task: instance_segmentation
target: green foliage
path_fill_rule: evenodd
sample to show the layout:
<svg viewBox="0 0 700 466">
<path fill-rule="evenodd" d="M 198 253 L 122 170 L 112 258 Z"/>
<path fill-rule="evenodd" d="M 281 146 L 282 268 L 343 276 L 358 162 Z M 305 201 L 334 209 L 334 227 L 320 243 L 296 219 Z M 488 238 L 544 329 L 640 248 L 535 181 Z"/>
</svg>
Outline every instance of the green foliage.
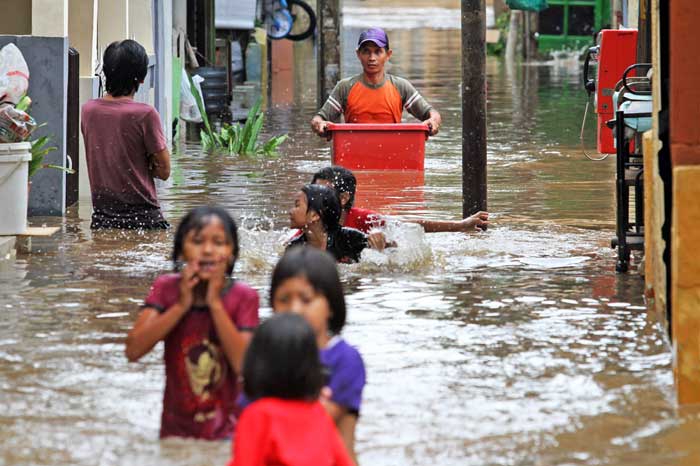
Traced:
<svg viewBox="0 0 700 466">
<path fill-rule="evenodd" d="M 46 155 L 51 152 L 58 149 L 54 146 L 46 147 L 50 140 L 50 136 L 43 136 L 31 142 L 31 154 L 32 158 L 29 164 L 29 179 L 41 168 L 51 168 L 61 170 L 69 174 L 75 174 L 74 170 L 62 166 L 50 164 L 43 164 L 43 160 Z"/>
<path fill-rule="evenodd" d="M 242 126 L 238 123 L 231 125 L 225 122 L 219 132 L 213 131 L 206 113 L 201 95 L 192 81 L 192 77 L 188 75 L 191 89 L 204 123 L 205 128 L 200 133 L 202 144 L 205 149 L 214 152 L 226 152 L 230 155 L 259 156 L 276 156 L 278 147 L 289 137 L 285 134 L 273 137 L 261 145 L 258 141 L 264 122 L 264 113 L 260 111 L 262 99 L 260 97 L 255 105 L 249 111 L 245 124 Z"/>
<path fill-rule="evenodd" d="M 491 44 L 492 43 L 487 44 L 487 53 L 490 55 L 497 55 L 499 56 L 505 53 L 506 43 L 509 29 L 510 19 L 510 11 L 504 11 L 496 20 L 496 28 L 500 33 L 498 42 Z"/>
</svg>

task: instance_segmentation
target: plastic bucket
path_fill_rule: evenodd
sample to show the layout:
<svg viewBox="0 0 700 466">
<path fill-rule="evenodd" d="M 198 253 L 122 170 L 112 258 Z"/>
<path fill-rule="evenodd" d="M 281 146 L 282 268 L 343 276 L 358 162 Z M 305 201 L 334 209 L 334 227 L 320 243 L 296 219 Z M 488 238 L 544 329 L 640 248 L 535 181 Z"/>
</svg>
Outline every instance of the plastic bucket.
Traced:
<svg viewBox="0 0 700 466">
<path fill-rule="evenodd" d="M 428 137 L 428 127 L 424 124 L 413 123 L 405 124 L 339 124 L 329 123 L 327 129 L 332 138 L 332 159 L 334 164 L 343 166 L 352 170 L 417 170 L 422 171 L 424 167 L 425 143 Z"/>
<path fill-rule="evenodd" d="M 15 235 L 25 233 L 27 229 L 28 187 L 28 164 L 31 159 L 31 144 L 27 142 L 22 143 L 0 144 L 0 235 Z"/>
</svg>

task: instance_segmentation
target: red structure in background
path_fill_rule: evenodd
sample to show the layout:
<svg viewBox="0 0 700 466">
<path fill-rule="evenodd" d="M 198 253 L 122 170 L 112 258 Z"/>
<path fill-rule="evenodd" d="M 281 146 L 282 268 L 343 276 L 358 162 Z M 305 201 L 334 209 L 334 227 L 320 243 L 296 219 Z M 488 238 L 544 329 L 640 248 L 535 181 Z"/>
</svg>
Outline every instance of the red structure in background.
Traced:
<svg viewBox="0 0 700 466">
<path fill-rule="evenodd" d="M 597 57 L 597 76 L 595 84 L 595 92 L 596 112 L 598 116 L 597 149 L 600 154 L 616 154 L 613 132 L 605 123 L 614 118 L 616 110 L 613 105 L 613 96 L 616 85 L 622 78 L 624 72 L 628 67 L 636 62 L 637 50 L 637 41 L 638 31 L 633 29 L 623 30 L 611 30 L 607 29 L 601 31 L 598 36 Z"/>
</svg>

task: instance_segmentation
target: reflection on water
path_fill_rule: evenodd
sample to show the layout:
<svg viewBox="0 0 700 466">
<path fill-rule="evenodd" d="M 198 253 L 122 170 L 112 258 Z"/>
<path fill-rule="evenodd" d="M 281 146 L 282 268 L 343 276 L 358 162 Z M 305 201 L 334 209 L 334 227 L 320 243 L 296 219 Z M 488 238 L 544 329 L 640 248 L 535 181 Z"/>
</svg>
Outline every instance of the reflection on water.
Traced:
<svg viewBox="0 0 700 466">
<path fill-rule="evenodd" d="M 613 231 L 613 160 L 593 164 L 584 158 L 577 140 L 585 99 L 578 70 L 565 62 L 508 67 L 496 59 L 488 59 L 489 205 L 494 225 L 485 234 L 424 234 L 413 225 L 389 222 L 389 234 L 400 246 L 384 255 L 369 250 L 360 264 L 341 267 L 350 307 L 346 338 L 361 349 L 368 367 L 369 382 L 359 428 L 357 448 L 362 465 L 600 464 L 625 465 L 697 464 L 697 417 L 674 412 L 669 351 L 658 324 L 644 312 L 640 278 L 614 274 L 615 253 L 608 247 Z M 166 465 L 224 464 L 230 449 L 228 442 L 157 441 L 163 384 L 162 348 L 158 348 L 137 364 L 127 365 L 122 342 L 154 277 L 168 269 L 173 232 L 90 232 L 88 205 L 82 205 L 63 221 L 58 236 L 33 240 L 31 254 L 21 252 L 15 262 L 0 267 L 0 392 L 0 464 L 101 465 L 141 464 Z M 291 134 L 279 160 L 258 160 L 202 154 L 196 145 L 183 146 L 175 158 L 172 179 L 159 189 L 166 216 L 174 222 L 193 206 L 210 202 L 227 206 L 243 226 L 238 276 L 260 290 L 265 317 L 270 271 L 282 250 L 291 193 L 329 160 L 328 144 L 310 134 L 307 123 L 315 108 L 310 43 L 294 46 L 301 61 L 296 66 L 293 103 L 269 111 L 267 132 Z M 424 189 L 381 197 L 392 185 L 369 180 L 362 187 L 387 202 L 380 208 L 403 218 L 457 219 L 461 210 L 461 188 L 459 32 L 452 30 L 400 29 L 388 31 L 396 50 L 391 71 L 409 78 L 442 113 L 446 124 L 440 134 L 428 142 Z M 359 28 L 348 28 L 343 34 L 345 75 L 357 72 L 352 46 Z"/>
</svg>

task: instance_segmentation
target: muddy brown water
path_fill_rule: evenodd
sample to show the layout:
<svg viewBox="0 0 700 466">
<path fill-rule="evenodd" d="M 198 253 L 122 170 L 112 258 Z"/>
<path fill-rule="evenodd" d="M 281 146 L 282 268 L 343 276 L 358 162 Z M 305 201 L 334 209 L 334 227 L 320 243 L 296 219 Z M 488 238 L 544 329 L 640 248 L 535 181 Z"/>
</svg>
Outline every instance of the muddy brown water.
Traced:
<svg viewBox="0 0 700 466">
<path fill-rule="evenodd" d="M 364 355 L 369 377 L 357 434 L 357 448 L 362 465 L 657 465 L 698 464 L 697 416 L 675 410 L 670 351 L 660 324 L 644 309 L 642 280 L 636 275 L 615 275 L 615 252 L 608 247 L 614 228 L 613 160 L 595 163 L 586 160 L 577 143 L 585 96 L 580 85 L 580 64 L 572 58 L 510 67 L 494 58 L 488 58 L 489 207 L 494 225 L 484 234 L 424 234 L 407 224 L 388 225 L 401 247 L 387 254 L 367 254 L 359 265 L 341 266 L 349 304 L 349 320 L 343 335 Z M 173 232 L 90 232 L 88 203 L 71 210 L 64 220 L 35 219 L 35 223 L 59 224 L 62 230 L 52 238 L 37 239 L 12 262 L 0 262 L 0 465 L 223 465 L 230 453 L 229 442 L 157 441 L 163 381 L 162 346 L 134 365 L 123 356 L 123 340 L 154 277 L 168 270 Z M 267 133 L 289 132 L 292 136 L 278 160 L 256 160 L 203 154 L 196 144 L 181 145 L 174 158 L 173 176 L 159 191 L 166 216 L 174 222 L 193 206 L 212 203 L 228 207 L 243 227 L 242 256 L 235 273 L 260 291 L 265 317 L 270 272 L 281 251 L 291 193 L 329 160 L 329 145 L 311 135 L 306 125 L 315 108 L 311 43 L 296 45 L 297 66 L 287 81 L 276 79 L 278 105 L 268 111 Z M 377 179 L 360 188 L 383 199 L 381 209 L 402 218 L 458 219 L 461 209 L 461 188 L 459 32 L 453 29 L 417 29 L 402 23 L 397 13 L 386 24 L 396 51 L 392 71 L 409 78 L 442 113 L 445 123 L 440 134 L 428 142 L 424 187 L 401 192 Z M 352 17 L 354 26 L 343 33 L 345 74 L 358 71 L 352 45 L 363 18 Z"/>
</svg>

